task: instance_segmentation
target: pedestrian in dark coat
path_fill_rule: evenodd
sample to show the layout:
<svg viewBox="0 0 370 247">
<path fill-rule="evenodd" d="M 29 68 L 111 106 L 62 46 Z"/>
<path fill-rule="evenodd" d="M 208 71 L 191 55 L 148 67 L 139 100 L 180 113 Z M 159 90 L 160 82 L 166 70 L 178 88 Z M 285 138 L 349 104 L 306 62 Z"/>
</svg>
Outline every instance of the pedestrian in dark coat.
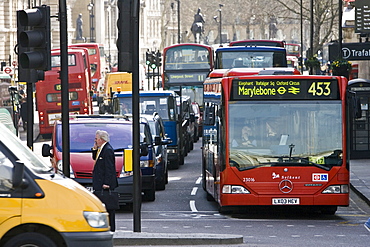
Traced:
<svg viewBox="0 0 370 247">
<path fill-rule="evenodd" d="M 109 142 L 109 134 L 105 131 L 101 130 L 97 130 L 96 132 L 94 145 L 92 149 L 92 157 L 95 161 L 93 172 L 93 179 L 92 179 L 94 191 L 111 190 L 113 191 L 118 186 L 117 175 L 116 177 L 115 159 L 114 150 Z M 107 210 L 109 214 L 109 218 L 111 231 L 115 232 L 115 210 Z"/>
</svg>

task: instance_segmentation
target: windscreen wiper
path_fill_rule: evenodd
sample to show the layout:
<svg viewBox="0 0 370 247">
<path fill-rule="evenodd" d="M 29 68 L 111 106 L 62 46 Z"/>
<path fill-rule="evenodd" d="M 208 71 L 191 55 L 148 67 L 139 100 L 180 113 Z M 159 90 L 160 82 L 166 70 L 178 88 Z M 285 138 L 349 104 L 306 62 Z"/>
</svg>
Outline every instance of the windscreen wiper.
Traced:
<svg viewBox="0 0 370 247">
<path fill-rule="evenodd" d="M 270 162 L 262 163 L 263 164 L 269 164 L 272 166 L 300 166 L 306 165 L 304 166 L 311 165 L 312 165 L 324 170 L 329 171 L 331 168 L 321 164 L 318 164 L 308 160 L 307 158 L 297 157 L 290 157 L 289 160 L 283 161 L 274 162 Z M 301 162 L 296 161 L 298 160 L 301 160 Z"/>
</svg>

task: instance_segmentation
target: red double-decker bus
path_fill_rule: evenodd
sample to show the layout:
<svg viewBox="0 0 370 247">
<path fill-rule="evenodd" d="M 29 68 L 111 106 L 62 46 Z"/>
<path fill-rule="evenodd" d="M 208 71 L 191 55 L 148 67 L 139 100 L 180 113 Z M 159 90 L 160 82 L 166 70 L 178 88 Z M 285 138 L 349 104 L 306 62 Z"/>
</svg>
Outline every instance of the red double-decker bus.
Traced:
<svg viewBox="0 0 370 247">
<path fill-rule="evenodd" d="M 107 71 L 107 65 L 105 57 L 104 45 L 103 44 L 93 43 L 76 43 L 78 44 L 73 44 L 68 47 L 86 48 L 88 51 L 89 61 L 90 65 L 91 79 L 91 85 L 95 95 L 95 97 L 98 89 L 99 83 L 105 80 L 105 76 Z"/>
<path fill-rule="evenodd" d="M 183 96 L 184 95 L 190 96 L 193 102 L 198 102 L 202 107 L 203 101 L 203 83 L 207 76 L 213 69 L 214 64 L 213 55 L 214 52 L 212 46 L 190 43 L 184 43 L 169 46 L 164 48 L 163 53 L 163 64 L 162 85 L 164 89 L 176 91 L 181 91 Z"/>
<path fill-rule="evenodd" d="M 222 79 L 209 79 L 204 84 L 204 106 L 202 175 L 204 189 L 207 193 L 207 199 L 216 201 L 219 205 L 220 212 L 228 212 L 236 207 L 259 206 L 281 206 L 306 207 L 329 214 L 334 214 L 339 206 L 349 206 L 349 158 L 347 142 L 347 122 L 351 115 L 350 109 L 355 109 L 350 91 L 346 91 L 347 81 L 344 77 L 289 75 L 264 75 L 244 76 L 240 73 L 233 73 L 238 76 L 225 75 Z"/>
<path fill-rule="evenodd" d="M 61 119 L 61 88 L 60 73 L 59 73 L 61 64 L 60 57 L 60 49 L 56 49 L 51 51 L 51 70 L 45 72 L 45 79 L 36 83 L 36 92 L 37 106 L 39 117 L 39 127 L 41 135 L 50 134 L 52 133 L 53 127 L 55 121 Z M 86 49 L 68 49 L 68 70 L 69 92 L 69 112 L 72 114 L 93 114 L 92 101 L 91 76 L 90 71 L 89 60 Z"/>
</svg>

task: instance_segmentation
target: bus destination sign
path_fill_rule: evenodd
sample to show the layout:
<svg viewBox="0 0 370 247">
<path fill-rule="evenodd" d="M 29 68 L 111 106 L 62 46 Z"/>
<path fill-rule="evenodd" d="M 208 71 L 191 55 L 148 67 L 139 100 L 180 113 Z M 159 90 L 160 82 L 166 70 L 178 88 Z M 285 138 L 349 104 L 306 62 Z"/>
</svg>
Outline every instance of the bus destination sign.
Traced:
<svg viewBox="0 0 370 247">
<path fill-rule="evenodd" d="M 199 84 L 203 84 L 203 83 L 206 78 L 208 74 L 208 72 L 186 72 L 182 73 L 167 73 L 168 77 L 167 79 L 168 79 L 167 83 L 172 84 L 190 85 Z"/>
<path fill-rule="evenodd" d="M 338 81 L 334 80 L 300 79 L 288 78 L 290 79 L 263 79 L 233 80 L 232 100 L 250 100 L 273 99 L 314 99 L 339 99 Z"/>
</svg>

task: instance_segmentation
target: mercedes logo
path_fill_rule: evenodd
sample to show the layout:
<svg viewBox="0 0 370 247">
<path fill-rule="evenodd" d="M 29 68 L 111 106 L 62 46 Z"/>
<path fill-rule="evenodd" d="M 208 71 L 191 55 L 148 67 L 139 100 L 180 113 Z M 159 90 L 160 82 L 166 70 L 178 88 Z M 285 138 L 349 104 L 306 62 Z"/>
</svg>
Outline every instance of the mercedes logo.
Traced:
<svg viewBox="0 0 370 247">
<path fill-rule="evenodd" d="M 279 184 L 279 188 L 282 193 L 290 193 L 292 191 L 293 187 L 293 183 L 289 180 L 282 180 Z"/>
</svg>

